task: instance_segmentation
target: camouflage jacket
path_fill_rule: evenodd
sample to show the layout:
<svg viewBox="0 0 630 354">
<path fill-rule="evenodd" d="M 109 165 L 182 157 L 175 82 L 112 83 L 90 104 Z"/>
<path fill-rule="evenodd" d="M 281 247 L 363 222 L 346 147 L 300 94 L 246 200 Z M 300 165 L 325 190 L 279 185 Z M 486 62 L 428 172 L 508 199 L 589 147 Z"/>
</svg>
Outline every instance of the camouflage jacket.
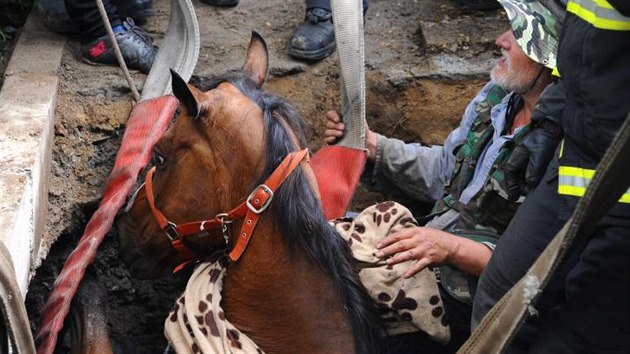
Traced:
<svg viewBox="0 0 630 354">
<path fill-rule="evenodd" d="M 362 180 L 369 188 L 385 192 L 402 192 L 416 199 L 436 202 L 434 209 L 436 217 L 450 209 L 455 210 L 457 217 L 448 224 L 429 222 L 447 230 L 460 229 L 486 230 L 497 233 L 502 232 L 513 215 L 520 201 L 513 203 L 508 202 L 503 181 L 502 167 L 512 151 L 515 142 L 523 138 L 529 131 L 528 126 L 518 129 L 515 135 L 501 134 L 506 124 L 506 111 L 510 94 L 490 81 L 478 94 L 466 108 L 459 127 L 450 133 L 443 146 L 425 146 L 415 143 L 407 144 L 399 140 L 378 136 L 376 158 L 375 162 L 367 167 Z"/>
</svg>

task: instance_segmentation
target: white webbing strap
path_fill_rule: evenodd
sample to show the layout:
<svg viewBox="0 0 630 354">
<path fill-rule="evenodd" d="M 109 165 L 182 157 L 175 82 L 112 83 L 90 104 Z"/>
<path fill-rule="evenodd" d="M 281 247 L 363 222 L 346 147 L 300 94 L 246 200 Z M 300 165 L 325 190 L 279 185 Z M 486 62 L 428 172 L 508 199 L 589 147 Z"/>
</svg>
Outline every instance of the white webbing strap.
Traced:
<svg viewBox="0 0 630 354">
<path fill-rule="evenodd" d="M 346 125 L 345 136 L 335 145 L 361 149 L 365 148 L 365 96 L 364 51 L 363 9 L 361 0 L 332 0 L 331 3 L 340 74 L 340 86 L 343 121 Z"/>
<path fill-rule="evenodd" d="M 169 94 L 172 92 L 171 87 L 171 78 L 169 74 L 171 69 L 178 73 L 185 81 L 189 80 L 197 63 L 200 47 L 200 41 L 199 28 L 195 11 L 191 0 L 171 0 L 171 13 L 168 28 L 166 33 L 160 44 L 160 48 L 147 78 L 144 84 L 142 93 L 141 100 L 145 100 Z"/>
<path fill-rule="evenodd" d="M 35 354 L 35 347 L 29 321 L 24 303 L 24 299 L 17 283 L 12 260 L 10 255 L 3 242 L 0 242 L 0 312 L 1 314 L 0 319 L 4 324 L 0 326 L 4 326 L 8 340 L 10 352 L 20 354 Z M 7 338 L 0 338 L 4 342 Z"/>
</svg>

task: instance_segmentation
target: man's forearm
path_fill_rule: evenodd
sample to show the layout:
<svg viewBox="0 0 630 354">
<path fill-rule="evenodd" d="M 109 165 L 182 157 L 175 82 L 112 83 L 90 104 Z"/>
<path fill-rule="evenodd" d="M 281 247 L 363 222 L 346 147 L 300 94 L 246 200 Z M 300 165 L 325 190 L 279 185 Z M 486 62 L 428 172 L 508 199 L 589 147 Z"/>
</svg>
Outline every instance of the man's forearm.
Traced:
<svg viewBox="0 0 630 354">
<path fill-rule="evenodd" d="M 367 158 L 369 162 L 374 162 L 376 158 L 377 144 L 377 134 L 372 131 L 368 129 L 366 135 L 365 146 L 367 154 Z"/>
<path fill-rule="evenodd" d="M 466 238 L 452 235 L 457 238 L 456 246 L 449 261 L 451 265 L 463 271 L 476 277 L 479 277 L 481 273 L 487 264 L 492 254 L 490 248 L 483 244 Z"/>
</svg>

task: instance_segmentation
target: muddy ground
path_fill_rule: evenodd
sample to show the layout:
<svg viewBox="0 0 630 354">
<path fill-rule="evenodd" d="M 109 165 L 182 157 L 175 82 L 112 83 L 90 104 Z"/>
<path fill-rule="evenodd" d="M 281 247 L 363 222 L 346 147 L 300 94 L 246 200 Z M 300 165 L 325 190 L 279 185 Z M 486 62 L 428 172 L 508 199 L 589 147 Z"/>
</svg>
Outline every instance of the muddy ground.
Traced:
<svg viewBox="0 0 630 354">
<path fill-rule="evenodd" d="M 493 38 L 508 27 L 501 11 L 471 12 L 450 1 L 426 0 L 372 0 L 365 21 L 367 102 L 368 124 L 376 131 L 408 141 L 439 145 L 457 123 L 466 104 L 485 81 L 495 53 Z M 60 80 L 56 114 L 54 155 L 50 185 L 47 232 L 59 240 L 53 245 L 43 245 L 44 251 L 50 249 L 49 256 L 38 270 L 27 295 L 27 305 L 33 326 L 37 323 L 44 301 L 57 273 L 80 237 L 87 221 L 98 204 L 102 187 L 112 166 L 132 103 L 131 94 L 119 70 L 114 67 L 96 67 L 85 64 L 78 59 L 79 39 L 70 37 L 68 41 L 59 74 Z M 295 26 L 303 18 L 304 6 L 301 0 L 244 0 L 234 9 L 213 8 L 195 1 L 202 39 L 200 56 L 192 82 L 240 66 L 252 29 L 257 29 L 266 39 L 271 53 L 270 74 L 266 87 L 294 104 L 312 130 L 310 137 L 311 148 L 315 150 L 321 145 L 324 111 L 339 106 L 338 77 L 335 56 L 318 63 L 297 62 L 286 55 L 287 42 Z M 163 320 L 175 296 L 185 285 L 185 274 L 173 278 L 156 281 L 141 281 L 130 278 L 128 271 L 118 260 L 116 235 L 112 230 L 103 244 L 89 272 L 106 285 L 108 292 L 109 322 L 113 335 L 133 337 L 135 341 L 146 343 L 149 352 L 157 352 L 166 345 L 162 335 Z M 169 1 L 155 1 L 156 14 L 144 26 L 158 44 L 167 26 Z M 360 190 L 353 205 L 356 209 L 390 197 Z M 135 71 L 133 78 L 140 88 L 145 76 Z"/>
</svg>

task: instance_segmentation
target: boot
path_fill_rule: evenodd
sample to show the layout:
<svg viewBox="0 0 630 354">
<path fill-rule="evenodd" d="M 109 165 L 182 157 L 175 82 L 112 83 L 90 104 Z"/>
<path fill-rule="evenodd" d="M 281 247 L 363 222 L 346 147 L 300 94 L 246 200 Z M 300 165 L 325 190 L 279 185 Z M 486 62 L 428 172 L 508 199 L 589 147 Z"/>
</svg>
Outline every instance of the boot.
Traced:
<svg viewBox="0 0 630 354">
<path fill-rule="evenodd" d="M 127 18 L 127 20 L 123 21 L 124 31 L 114 34 L 118 43 L 123 57 L 128 67 L 145 73 L 149 72 L 158 50 L 158 48 L 152 44 L 152 39 L 146 32 L 136 25 L 131 18 Z M 81 53 L 83 60 L 91 64 L 100 65 L 119 65 L 109 37 L 105 35 L 81 46 Z"/>
<path fill-rule="evenodd" d="M 332 22 L 332 13 L 328 10 L 320 8 L 307 9 L 305 19 L 296 29 L 290 39 L 289 48 L 289 55 L 295 58 L 310 60 L 321 60 L 331 55 L 336 48 L 333 23 Z"/>
</svg>

